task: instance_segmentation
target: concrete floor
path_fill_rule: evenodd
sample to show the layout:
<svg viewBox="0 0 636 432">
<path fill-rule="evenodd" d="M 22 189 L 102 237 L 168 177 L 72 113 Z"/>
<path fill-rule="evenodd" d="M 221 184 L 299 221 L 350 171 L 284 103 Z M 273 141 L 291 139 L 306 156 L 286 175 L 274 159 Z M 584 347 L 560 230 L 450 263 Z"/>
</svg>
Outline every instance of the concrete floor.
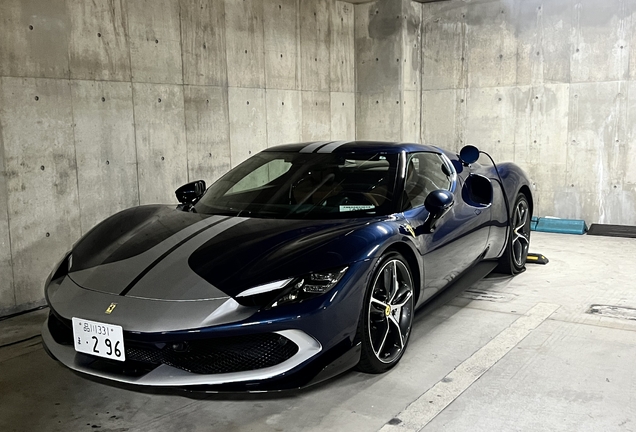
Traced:
<svg viewBox="0 0 636 432">
<path fill-rule="evenodd" d="M 593 304 L 636 307 L 636 240 L 629 239 L 533 233 L 532 250 L 550 257 L 548 266 L 528 265 L 528 271 L 514 278 L 490 277 L 465 290 L 449 291 L 417 314 L 409 348 L 398 367 L 385 375 L 373 376 L 351 371 L 322 385 L 299 392 L 277 394 L 188 396 L 180 394 L 154 394 L 113 387 L 79 377 L 51 360 L 41 348 L 39 337 L 0 349 L 0 431 L 211 431 L 302 431 L 324 430 L 371 431 L 382 430 L 467 431 L 636 431 L 636 312 L 628 310 L 608 310 L 617 317 L 586 313 Z M 38 334 L 45 310 L 0 322 L 0 345 Z M 548 314 L 526 328 L 521 323 L 547 303 Z"/>
</svg>

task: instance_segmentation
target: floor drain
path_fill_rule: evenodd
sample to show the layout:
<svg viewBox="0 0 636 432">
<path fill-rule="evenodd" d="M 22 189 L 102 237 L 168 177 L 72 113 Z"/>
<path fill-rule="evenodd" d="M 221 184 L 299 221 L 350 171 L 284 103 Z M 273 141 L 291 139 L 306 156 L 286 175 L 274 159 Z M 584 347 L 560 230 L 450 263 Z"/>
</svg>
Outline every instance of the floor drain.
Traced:
<svg viewBox="0 0 636 432">
<path fill-rule="evenodd" d="M 591 305 L 587 313 L 591 314 L 604 316 L 614 318 L 624 319 L 631 320 L 636 320 L 636 308 L 625 307 L 609 305 Z"/>
</svg>

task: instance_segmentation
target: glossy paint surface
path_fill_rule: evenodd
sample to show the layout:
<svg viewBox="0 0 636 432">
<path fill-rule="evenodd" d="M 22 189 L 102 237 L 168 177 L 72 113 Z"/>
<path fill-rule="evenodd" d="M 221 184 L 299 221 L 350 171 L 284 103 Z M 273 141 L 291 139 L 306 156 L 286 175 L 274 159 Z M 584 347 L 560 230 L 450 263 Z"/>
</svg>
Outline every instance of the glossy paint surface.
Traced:
<svg viewBox="0 0 636 432">
<path fill-rule="evenodd" d="M 190 213 L 164 206 L 146 206 L 126 210 L 104 221 L 80 240 L 72 252 L 70 271 L 51 282 L 47 288 L 47 299 L 53 311 L 62 319 L 68 320 L 74 316 L 121 325 L 130 339 L 149 341 L 186 340 L 299 329 L 317 340 L 323 348 L 320 354 L 284 376 L 249 384 L 254 388 L 283 388 L 303 386 L 353 366 L 358 358 L 354 341 L 364 295 L 374 263 L 389 249 L 396 249 L 408 259 L 416 284 L 417 306 L 421 305 L 481 259 L 498 257 L 503 249 L 507 233 L 508 217 L 503 199 L 504 192 L 511 201 L 522 187 L 530 187 L 526 175 L 513 164 L 499 164 L 499 172 L 504 183 L 503 189 L 493 168 L 476 164 L 463 166 L 456 155 L 430 146 L 372 142 L 355 142 L 320 146 L 309 143 L 275 147 L 268 151 L 312 152 L 381 152 L 402 154 L 396 188 L 404 188 L 407 154 L 417 152 L 434 152 L 446 157 L 453 180 L 450 190 L 454 199 L 453 206 L 438 222 L 433 233 L 424 229 L 429 213 L 423 206 L 383 216 L 352 219 L 324 220 L 251 218 Z M 241 292 L 260 285 L 343 266 L 349 267 L 341 281 L 328 293 L 299 303 L 270 308 L 241 306 L 234 300 Z M 492 205 L 476 207 L 464 200 L 465 179 L 472 173 L 486 176 L 493 184 Z M 113 315 L 105 315 L 104 311 L 111 302 L 119 303 Z"/>
</svg>

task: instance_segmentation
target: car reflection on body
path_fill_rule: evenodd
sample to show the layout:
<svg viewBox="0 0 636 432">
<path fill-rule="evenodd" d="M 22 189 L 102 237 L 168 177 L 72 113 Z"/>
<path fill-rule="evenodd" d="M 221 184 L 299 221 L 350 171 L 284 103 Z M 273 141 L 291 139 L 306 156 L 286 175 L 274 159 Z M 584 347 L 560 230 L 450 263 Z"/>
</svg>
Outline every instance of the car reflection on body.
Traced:
<svg viewBox="0 0 636 432">
<path fill-rule="evenodd" d="M 526 175 L 512 163 L 479 165 L 477 148 L 469 148 L 460 155 L 435 147 L 416 144 L 376 142 L 318 142 L 272 147 L 243 162 L 206 189 L 203 181 L 192 182 L 176 190 L 180 206 L 150 205 L 127 209 L 105 220 L 81 238 L 50 275 L 45 288 L 50 314 L 43 328 L 44 345 L 51 356 L 75 371 L 123 383 L 215 391 L 260 391 L 305 387 L 354 367 L 369 373 L 383 373 L 397 364 L 405 352 L 412 330 L 413 311 L 446 287 L 451 279 L 483 260 L 497 263 L 499 270 L 512 274 L 523 271 L 529 243 L 532 196 Z"/>
</svg>

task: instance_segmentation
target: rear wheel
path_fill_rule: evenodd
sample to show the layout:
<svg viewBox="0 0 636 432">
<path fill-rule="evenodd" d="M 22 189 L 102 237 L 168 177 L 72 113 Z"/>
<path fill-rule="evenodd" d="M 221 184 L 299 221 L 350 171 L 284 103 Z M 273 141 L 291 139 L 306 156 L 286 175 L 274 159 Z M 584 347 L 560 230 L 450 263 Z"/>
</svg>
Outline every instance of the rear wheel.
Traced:
<svg viewBox="0 0 636 432">
<path fill-rule="evenodd" d="M 512 211 L 512 215 L 510 219 L 510 229 L 505 251 L 500 260 L 496 271 L 503 273 L 514 275 L 524 271 L 527 258 L 530 240 L 530 227 L 532 214 L 530 208 L 527 198 L 523 193 L 519 193 L 516 198 Z"/>
<path fill-rule="evenodd" d="M 366 292 L 358 328 L 358 338 L 361 342 L 361 358 L 357 368 L 363 372 L 372 373 L 381 373 L 390 369 L 398 363 L 405 351 L 411 331 L 414 304 L 413 279 L 407 262 L 402 255 L 396 252 L 389 252 L 376 265 L 370 285 Z"/>
</svg>

